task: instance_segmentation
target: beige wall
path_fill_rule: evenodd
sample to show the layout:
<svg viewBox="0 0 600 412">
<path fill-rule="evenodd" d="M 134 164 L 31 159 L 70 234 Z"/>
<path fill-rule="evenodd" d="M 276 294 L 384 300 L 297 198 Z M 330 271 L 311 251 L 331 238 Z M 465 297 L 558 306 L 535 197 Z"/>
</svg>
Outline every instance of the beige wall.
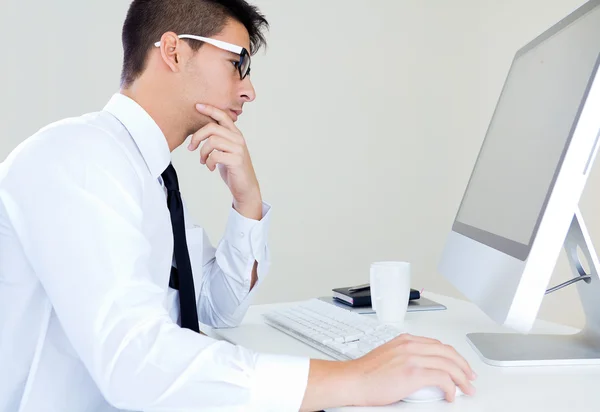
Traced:
<svg viewBox="0 0 600 412">
<path fill-rule="evenodd" d="M 285 301 L 327 294 L 334 287 L 366 282 L 369 262 L 389 258 L 413 262 L 413 287 L 460 296 L 436 271 L 438 260 L 515 50 L 583 3 L 579 0 L 409 0 L 255 0 L 270 20 L 269 49 L 254 58 L 253 77 L 259 99 L 248 107 L 239 124 L 248 141 L 266 200 L 275 206 L 270 237 L 273 256 L 272 271 L 258 298 L 259 302 Z M 44 124 L 60 118 L 100 109 L 117 88 L 121 63 L 120 28 L 129 2 L 123 1 L 102 2 L 1 0 L 0 34 L 5 41 L 0 72 L 2 95 L 0 103 L 0 160 L 17 144 Z M 216 244 L 224 227 L 230 200 L 228 191 L 217 176 L 199 165 L 197 155 L 181 150 L 174 154 L 186 198 L 195 217 Z M 541 317 L 581 326 L 582 318 L 574 287 L 546 298 Z M 581 203 L 593 239 L 600 239 L 600 216 L 594 212 L 600 203 L 600 168 L 595 167 Z M 562 256 L 552 282 L 556 283 L 571 276 Z"/>
</svg>

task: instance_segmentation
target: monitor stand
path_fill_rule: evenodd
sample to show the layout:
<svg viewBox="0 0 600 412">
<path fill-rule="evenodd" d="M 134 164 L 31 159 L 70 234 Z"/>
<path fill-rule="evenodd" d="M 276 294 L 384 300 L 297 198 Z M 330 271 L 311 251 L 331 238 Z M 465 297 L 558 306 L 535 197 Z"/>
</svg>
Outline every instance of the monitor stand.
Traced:
<svg viewBox="0 0 600 412">
<path fill-rule="evenodd" d="M 579 333 L 567 335 L 556 335 L 505 333 L 475 333 L 467 334 L 468 340 L 475 350 L 486 363 L 496 366 L 529 366 L 552 365 L 581 365 L 600 364 L 600 283 L 598 259 L 578 208 L 575 213 L 568 233 L 564 243 L 572 273 L 576 277 L 590 277 L 576 284 L 586 319 L 586 325 Z M 586 273 L 577 254 L 578 245 L 588 262 L 591 273 Z"/>
</svg>

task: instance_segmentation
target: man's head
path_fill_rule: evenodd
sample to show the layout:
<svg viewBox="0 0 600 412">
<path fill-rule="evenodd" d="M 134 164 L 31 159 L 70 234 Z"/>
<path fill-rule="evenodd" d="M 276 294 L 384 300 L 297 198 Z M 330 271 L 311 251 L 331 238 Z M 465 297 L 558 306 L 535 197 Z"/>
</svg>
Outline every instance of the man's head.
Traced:
<svg viewBox="0 0 600 412">
<path fill-rule="evenodd" d="M 241 79 L 237 66 L 240 60 L 239 55 L 204 42 L 177 36 L 184 35 L 199 36 L 223 41 L 246 49 L 250 54 L 254 54 L 265 42 L 263 31 L 269 25 L 263 15 L 254 7 L 242 0 L 132 0 L 123 28 L 122 37 L 124 52 L 124 60 L 121 81 L 122 88 L 138 95 L 152 96 L 162 101 L 153 103 L 163 105 L 166 112 L 183 115 L 176 120 L 185 125 L 186 133 L 191 134 L 209 121 L 193 109 L 196 103 L 209 104 L 225 111 L 235 120 L 237 116 L 233 111 L 240 111 L 244 103 L 254 100 L 255 92 L 249 76 Z"/>
</svg>

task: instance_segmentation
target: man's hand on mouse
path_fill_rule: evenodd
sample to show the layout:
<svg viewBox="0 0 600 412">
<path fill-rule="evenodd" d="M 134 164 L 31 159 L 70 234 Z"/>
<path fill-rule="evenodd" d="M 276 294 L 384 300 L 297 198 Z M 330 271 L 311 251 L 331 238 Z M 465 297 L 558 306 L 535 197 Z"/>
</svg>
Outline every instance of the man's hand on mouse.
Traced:
<svg viewBox="0 0 600 412">
<path fill-rule="evenodd" d="M 262 198 L 258 182 L 244 137 L 228 114 L 219 109 L 209 105 L 197 104 L 196 108 L 198 112 L 215 120 L 193 134 L 187 150 L 194 151 L 204 142 L 200 150 L 200 163 L 206 165 L 211 172 L 218 167 L 222 178 L 233 195 L 233 205 L 236 211 L 247 218 L 258 220 L 262 219 Z"/>
<path fill-rule="evenodd" d="M 471 382 L 476 376 L 464 358 L 457 353 L 455 349 L 436 340 L 427 338 L 403 334 L 370 352 L 362 357 L 352 361 L 350 369 L 355 375 L 357 402 L 357 406 L 369 406 L 386 405 L 404 399 L 424 387 L 433 386 L 441 388 L 450 402 L 454 401 L 457 385 L 466 395 L 473 395 L 475 390 Z"/>
</svg>

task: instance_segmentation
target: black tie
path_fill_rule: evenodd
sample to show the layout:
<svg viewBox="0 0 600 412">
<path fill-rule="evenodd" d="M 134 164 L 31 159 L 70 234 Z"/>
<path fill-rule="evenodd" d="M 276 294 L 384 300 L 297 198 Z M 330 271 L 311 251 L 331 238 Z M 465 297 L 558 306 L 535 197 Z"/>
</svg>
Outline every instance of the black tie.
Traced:
<svg viewBox="0 0 600 412">
<path fill-rule="evenodd" d="M 171 269 L 170 286 L 179 290 L 181 327 L 190 329 L 199 333 L 199 328 L 194 285 L 191 265 L 187 246 L 185 228 L 183 204 L 180 193 L 177 175 L 173 166 L 170 164 L 162 174 L 163 181 L 168 192 L 167 202 L 170 213 L 174 239 L 174 255 L 177 268 L 173 267 Z"/>
</svg>

